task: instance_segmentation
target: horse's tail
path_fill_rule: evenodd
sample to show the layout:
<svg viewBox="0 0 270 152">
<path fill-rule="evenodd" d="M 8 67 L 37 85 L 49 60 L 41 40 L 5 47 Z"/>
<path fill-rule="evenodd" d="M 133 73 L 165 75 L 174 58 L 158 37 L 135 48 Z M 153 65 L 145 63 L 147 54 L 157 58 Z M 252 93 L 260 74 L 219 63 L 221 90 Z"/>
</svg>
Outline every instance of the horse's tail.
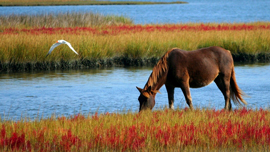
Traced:
<svg viewBox="0 0 270 152">
<path fill-rule="evenodd" d="M 236 82 L 235 73 L 233 68 L 231 75 L 230 84 L 230 93 L 231 91 L 230 95 L 232 100 L 233 100 L 234 104 L 235 104 L 241 105 L 241 101 L 243 104 L 247 104 L 247 102 L 241 97 L 245 94 L 244 93 L 238 86 Z"/>
</svg>

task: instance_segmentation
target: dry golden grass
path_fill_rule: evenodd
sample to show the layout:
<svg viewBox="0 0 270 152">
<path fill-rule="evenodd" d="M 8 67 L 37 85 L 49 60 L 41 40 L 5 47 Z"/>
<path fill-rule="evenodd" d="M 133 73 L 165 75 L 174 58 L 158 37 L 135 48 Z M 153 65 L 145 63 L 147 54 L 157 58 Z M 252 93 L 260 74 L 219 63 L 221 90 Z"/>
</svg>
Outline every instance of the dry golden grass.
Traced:
<svg viewBox="0 0 270 152">
<path fill-rule="evenodd" d="M 78 13 L 72 12 L 74 13 L 67 12 L 69 13 L 50 14 L 28 15 L 16 15 L 0 16 L 0 28 L 25 28 L 46 27 L 51 27 L 49 28 L 56 27 L 91 27 L 96 26 L 115 25 L 128 24 L 132 24 L 132 20 L 128 18 L 123 16 L 107 15 L 106 16 L 101 14 L 93 13 Z"/>
</svg>

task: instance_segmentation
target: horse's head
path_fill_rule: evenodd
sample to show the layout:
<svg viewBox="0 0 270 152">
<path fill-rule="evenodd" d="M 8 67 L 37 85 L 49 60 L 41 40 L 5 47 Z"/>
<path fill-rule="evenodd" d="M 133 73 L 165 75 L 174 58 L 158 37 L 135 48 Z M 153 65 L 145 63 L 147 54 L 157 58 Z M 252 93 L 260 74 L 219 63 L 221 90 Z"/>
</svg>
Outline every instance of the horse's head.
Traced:
<svg viewBox="0 0 270 152">
<path fill-rule="evenodd" d="M 139 90 L 140 94 L 140 95 L 138 99 L 140 103 L 139 113 L 142 109 L 143 110 L 149 109 L 152 110 L 153 106 L 154 108 L 155 102 L 155 96 L 158 91 L 155 91 L 151 90 L 151 86 L 149 87 L 145 90 L 146 89 L 142 89 L 138 87 L 135 87 Z"/>
</svg>

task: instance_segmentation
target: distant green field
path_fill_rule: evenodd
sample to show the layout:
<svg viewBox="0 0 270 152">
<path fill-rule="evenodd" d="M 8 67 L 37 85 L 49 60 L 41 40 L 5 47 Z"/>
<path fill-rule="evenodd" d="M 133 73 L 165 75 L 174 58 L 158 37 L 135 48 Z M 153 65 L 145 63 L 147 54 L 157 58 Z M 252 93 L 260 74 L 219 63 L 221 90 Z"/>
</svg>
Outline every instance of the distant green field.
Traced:
<svg viewBox="0 0 270 152">
<path fill-rule="evenodd" d="M 83 1 L 79 0 L 58 0 L 54 1 L 48 0 L 25 0 L 27 1 L 19 0 L 0 0 L 0 6 L 41 6 L 60 5 L 140 5 L 159 4 L 186 4 L 187 2 L 180 1 L 170 2 L 159 2 L 141 1 L 105 1 L 87 0 Z"/>
</svg>

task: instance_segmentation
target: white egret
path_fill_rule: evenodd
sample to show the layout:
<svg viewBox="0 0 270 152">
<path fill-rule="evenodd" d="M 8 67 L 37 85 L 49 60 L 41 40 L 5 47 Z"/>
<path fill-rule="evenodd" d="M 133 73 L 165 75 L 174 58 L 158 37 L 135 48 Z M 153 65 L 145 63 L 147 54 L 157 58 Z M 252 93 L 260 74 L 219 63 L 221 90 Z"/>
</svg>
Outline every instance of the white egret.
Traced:
<svg viewBox="0 0 270 152">
<path fill-rule="evenodd" d="M 56 47 L 62 44 L 65 44 L 69 46 L 72 51 L 78 55 L 78 54 L 71 45 L 70 43 L 64 40 L 59 40 L 54 44 L 52 45 L 47 55 L 46 54 L 46 58 L 54 49 Z"/>
</svg>

